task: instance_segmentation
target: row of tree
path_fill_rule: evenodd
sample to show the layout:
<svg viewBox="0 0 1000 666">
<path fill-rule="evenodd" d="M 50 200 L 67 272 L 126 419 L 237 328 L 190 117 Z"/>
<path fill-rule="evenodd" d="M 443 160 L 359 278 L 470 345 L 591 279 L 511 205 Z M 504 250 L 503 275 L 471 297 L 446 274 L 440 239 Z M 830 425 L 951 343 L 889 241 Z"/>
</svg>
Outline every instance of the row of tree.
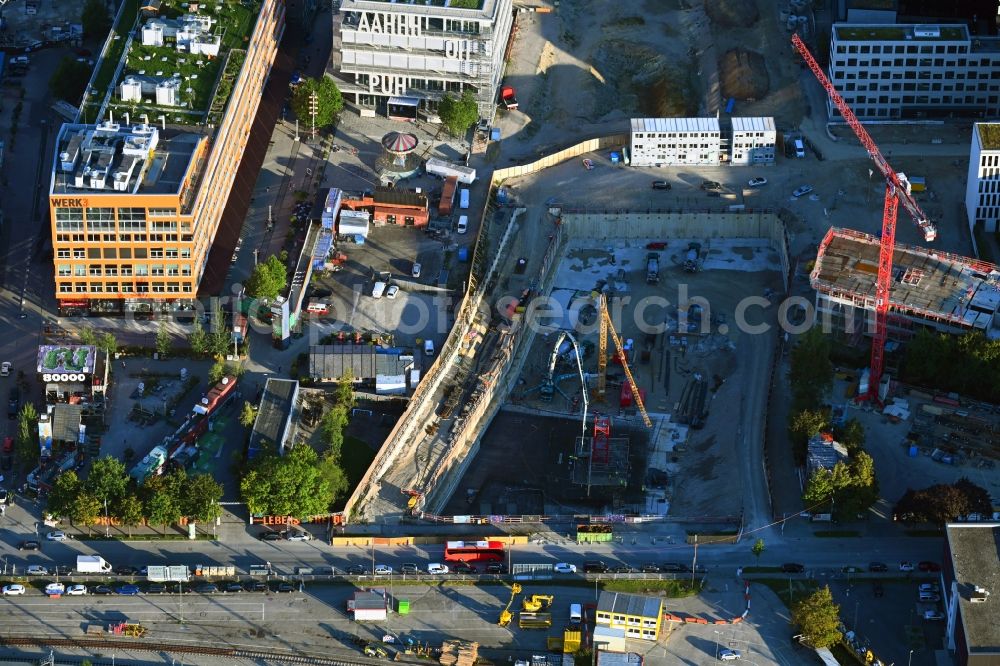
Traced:
<svg viewBox="0 0 1000 666">
<path fill-rule="evenodd" d="M 222 514 L 219 503 L 223 493 L 223 487 L 207 474 L 189 475 L 182 469 L 151 477 L 140 485 L 127 474 L 125 464 L 116 458 L 108 456 L 94 461 L 85 480 L 81 480 L 74 470 L 64 472 L 55 479 L 47 500 L 47 510 L 52 516 L 69 519 L 73 524 L 91 527 L 105 515 L 116 519 L 129 529 L 147 523 L 166 527 L 186 518 L 192 521 L 206 523 L 214 520 Z"/>
<path fill-rule="evenodd" d="M 906 345 L 902 366 L 902 379 L 909 383 L 924 386 L 931 386 L 940 390 L 957 392 L 990 402 L 1000 402 L 1000 340 L 987 338 L 981 331 L 959 336 L 933 332 L 922 328 Z"/>
<path fill-rule="evenodd" d="M 344 435 L 355 401 L 352 375 L 346 374 L 340 378 L 334 393 L 334 404 L 323 416 L 319 424 L 319 430 L 324 448 L 321 453 L 306 443 L 295 446 L 282 455 L 273 448 L 267 449 L 248 462 L 247 469 L 240 483 L 241 495 L 252 515 L 289 515 L 298 517 L 325 514 L 348 492 L 349 484 L 341 459 Z M 256 408 L 247 401 L 241 413 L 241 422 L 249 428 L 256 415 Z"/>
<path fill-rule="evenodd" d="M 899 500 L 893 510 L 894 519 L 902 522 L 915 524 L 928 523 L 943 525 L 974 513 L 988 516 L 992 514 L 992 502 L 988 491 L 963 477 L 953 484 L 936 484 L 920 490 L 909 489 Z"/>
</svg>

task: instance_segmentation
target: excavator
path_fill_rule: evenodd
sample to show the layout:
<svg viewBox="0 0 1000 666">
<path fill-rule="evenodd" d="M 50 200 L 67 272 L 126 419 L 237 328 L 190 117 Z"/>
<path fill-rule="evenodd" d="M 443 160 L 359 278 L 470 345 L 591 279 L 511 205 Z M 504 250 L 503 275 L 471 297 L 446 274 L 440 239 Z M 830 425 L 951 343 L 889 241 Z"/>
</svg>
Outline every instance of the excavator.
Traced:
<svg viewBox="0 0 1000 666">
<path fill-rule="evenodd" d="M 407 503 L 407 510 L 410 515 L 413 515 L 416 511 L 423 497 L 423 493 L 417 490 L 407 489 L 401 489 L 402 493 L 409 496 Z"/>
<path fill-rule="evenodd" d="M 549 609 L 554 601 L 554 595 L 540 595 L 536 594 L 525 598 L 522 601 L 523 610 L 527 612 L 536 612 Z"/>
<path fill-rule="evenodd" d="M 507 627 L 511 622 L 513 618 L 513 615 L 510 610 L 516 596 L 521 593 L 522 589 L 521 585 L 518 583 L 513 583 L 511 587 L 511 595 L 507 604 L 501 612 L 498 623 L 499 627 Z"/>
</svg>

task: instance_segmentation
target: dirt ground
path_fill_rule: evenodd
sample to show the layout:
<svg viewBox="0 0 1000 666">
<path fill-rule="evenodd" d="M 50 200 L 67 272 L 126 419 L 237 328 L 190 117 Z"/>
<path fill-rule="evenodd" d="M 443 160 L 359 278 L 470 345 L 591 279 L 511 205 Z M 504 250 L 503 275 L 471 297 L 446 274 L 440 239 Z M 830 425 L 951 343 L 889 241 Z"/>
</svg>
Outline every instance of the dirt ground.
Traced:
<svg viewBox="0 0 1000 666">
<path fill-rule="evenodd" d="M 507 134 L 526 142 L 541 131 L 541 152 L 580 137 L 608 131 L 607 122 L 621 121 L 623 129 L 628 118 L 636 116 L 714 116 L 723 106 L 719 67 L 726 52 L 737 47 L 760 55 L 766 70 L 761 78 L 768 82 L 767 92 L 755 99 L 737 99 L 739 116 L 774 116 L 779 126 L 797 126 L 806 108 L 798 84 L 799 68 L 793 63 L 776 7 L 765 0 L 730 0 L 729 4 L 746 4 L 753 21 L 730 27 L 730 21 L 713 22 L 700 0 L 646 0 L 624 3 L 611 0 L 562 0 L 553 13 L 519 13 L 513 54 L 507 69 L 506 81 L 518 88 L 519 111 L 507 115 L 506 124 L 512 121 L 519 131 Z"/>
</svg>

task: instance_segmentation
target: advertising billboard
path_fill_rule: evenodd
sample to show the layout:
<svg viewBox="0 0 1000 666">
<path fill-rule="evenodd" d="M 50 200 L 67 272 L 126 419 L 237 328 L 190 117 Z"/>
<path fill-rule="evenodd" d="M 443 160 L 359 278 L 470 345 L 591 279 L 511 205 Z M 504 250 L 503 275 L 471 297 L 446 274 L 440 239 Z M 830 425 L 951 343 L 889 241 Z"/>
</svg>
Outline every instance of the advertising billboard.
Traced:
<svg viewBox="0 0 1000 666">
<path fill-rule="evenodd" d="M 83 382 L 87 376 L 93 373 L 96 360 L 96 347 L 91 345 L 43 345 L 38 347 L 37 366 L 37 372 L 41 375 L 44 382 Z"/>
</svg>

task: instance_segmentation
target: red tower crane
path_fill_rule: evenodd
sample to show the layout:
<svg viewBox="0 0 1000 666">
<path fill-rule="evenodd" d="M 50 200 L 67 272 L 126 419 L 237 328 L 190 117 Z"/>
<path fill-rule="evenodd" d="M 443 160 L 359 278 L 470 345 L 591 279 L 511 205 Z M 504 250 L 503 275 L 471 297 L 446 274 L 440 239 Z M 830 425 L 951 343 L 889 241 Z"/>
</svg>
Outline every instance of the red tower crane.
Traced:
<svg viewBox="0 0 1000 666">
<path fill-rule="evenodd" d="M 935 241 L 938 230 L 921 209 L 910 193 L 909 184 L 893 170 L 852 110 L 836 90 L 799 36 L 793 33 L 792 43 L 868 153 L 885 179 L 886 185 L 876 289 L 875 310 L 875 332 L 873 336 L 869 382 L 867 395 L 858 397 L 878 401 L 878 389 L 884 365 L 884 349 L 888 333 L 887 329 L 892 279 L 892 268 L 898 207 L 901 203 L 916 224 L 920 227 L 927 242 Z"/>
</svg>

